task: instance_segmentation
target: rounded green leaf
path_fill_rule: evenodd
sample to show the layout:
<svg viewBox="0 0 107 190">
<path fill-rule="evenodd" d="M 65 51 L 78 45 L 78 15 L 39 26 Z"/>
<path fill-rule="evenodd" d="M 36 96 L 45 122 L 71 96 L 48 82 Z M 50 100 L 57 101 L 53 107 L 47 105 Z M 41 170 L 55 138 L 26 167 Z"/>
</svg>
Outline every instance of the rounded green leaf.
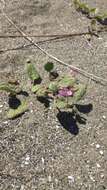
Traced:
<svg viewBox="0 0 107 190">
<path fill-rule="evenodd" d="M 28 77 L 32 80 L 34 81 L 40 79 L 40 76 L 35 67 L 32 63 L 28 63 L 27 65 L 27 69 Z"/>
<path fill-rule="evenodd" d="M 7 91 L 5 92 L 9 93 L 13 95 L 17 95 L 16 94 L 21 91 L 21 89 L 20 89 L 14 85 L 11 85 L 7 83 L 3 83 L 1 84 L 0 85 L 0 91 Z"/>
<path fill-rule="evenodd" d="M 51 72 L 53 70 L 54 66 L 55 65 L 51 62 L 49 62 L 44 65 L 44 69 L 48 72 Z"/>
<path fill-rule="evenodd" d="M 33 85 L 31 90 L 34 94 L 35 93 L 41 88 L 41 85 Z"/>
<path fill-rule="evenodd" d="M 74 78 L 68 75 L 63 76 L 65 77 L 61 77 L 63 78 L 59 80 L 58 85 L 59 88 L 69 87 L 73 87 L 74 85 L 75 83 L 76 85 L 77 79 Z"/>
<path fill-rule="evenodd" d="M 66 99 L 62 98 L 59 98 L 55 100 L 54 106 L 60 109 L 63 109 L 67 107 L 67 104 Z"/>
<path fill-rule="evenodd" d="M 47 96 L 48 93 L 47 92 L 46 88 L 43 86 L 41 86 L 36 92 L 37 97 L 43 97 Z"/>
<path fill-rule="evenodd" d="M 85 94 L 87 89 L 87 85 L 79 84 L 78 86 L 78 90 L 74 93 L 73 100 L 74 105 L 76 103 L 80 100 L 82 99 Z"/>
<path fill-rule="evenodd" d="M 50 91 L 55 92 L 58 90 L 57 82 L 51 82 L 48 87 Z"/>
</svg>

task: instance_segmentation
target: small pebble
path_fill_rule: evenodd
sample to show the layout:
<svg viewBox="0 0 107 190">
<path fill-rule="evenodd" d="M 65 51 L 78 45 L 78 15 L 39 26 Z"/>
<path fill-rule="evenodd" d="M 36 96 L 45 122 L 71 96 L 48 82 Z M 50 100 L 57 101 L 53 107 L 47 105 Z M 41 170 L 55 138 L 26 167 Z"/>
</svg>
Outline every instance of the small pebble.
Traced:
<svg viewBox="0 0 107 190">
<path fill-rule="evenodd" d="M 100 147 L 100 145 L 98 144 L 96 144 L 96 148 L 99 149 Z"/>
<path fill-rule="evenodd" d="M 103 155 L 104 154 L 102 150 L 99 151 L 100 155 Z"/>
<path fill-rule="evenodd" d="M 74 183 L 74 177 L 72 176 L 68 176 L 68 179 L 70 183 Z"/>
<path fill-rule="evenodd" d="M 3 124 L 8 124 L 8 121 L 4 121 Z"/>
<path fill-rule="evenodd" d="M 90 175 L 90 179 L 94 182 L 95 182 L 95 178 L 94 180 L 93 176 Z"/>
<path fill-rule="evenodd" d="M 101 164 L 96 163 L 98 164 L 96 164 L 98 168 L 102 167 L 99 165 Z"/>
<path fill-rule="evenodd" d="M 25 159 L 27 161 L 31 160 L 30 159 L 30 156 L 28 154 Z"/>
<path fill-rule="evenodd" d="M 106 119 L 106 116 L 104 114 L 102 118 L 105 119 Z"/>
<path fill-rule="evenodd" d="M 98 37 L 99 41 L 100 40 L 104 39 L 102 37 Z"/>
<path fill-rule="evenodd" d="M 2 106 L 4 105 L 0 105 L 0 108 L 4 107 Z"/>
<path fill-rule="evenodd" d="M 24 190 L 24 185 L 21 185 L 21 186 L 20 190 Z"/>
<path fill-rule="evenodd" d="M 42 156 L 42 162 L 44 165 L 44 158 Z"/>
<path fill-rule="evenodd" d="M 25 161 L 24 164 L 27 165 L 30 163 L 27 161 Z"/>
<path fill-rule="evenodd" d="M 100 178 L 104 178 L 104 174 L 99 175 L 102 177 Z"/>
<path fill-rule="evenodd" d="M 48 181 L 51 182 L 52 180 L 52 178 L 49 174 L 48 179 Z"/>
<path fill-rule="evenodd" d="M 56 125 L 56 128 L 59 129 L 61 127 L 58 125 Z"/>
</svg>

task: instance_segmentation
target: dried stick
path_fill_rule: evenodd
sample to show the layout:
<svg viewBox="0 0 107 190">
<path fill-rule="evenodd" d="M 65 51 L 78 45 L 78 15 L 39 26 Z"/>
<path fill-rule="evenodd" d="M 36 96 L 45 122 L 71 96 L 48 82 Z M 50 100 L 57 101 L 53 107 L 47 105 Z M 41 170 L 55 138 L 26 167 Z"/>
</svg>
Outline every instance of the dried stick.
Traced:
<svg viewBox="0 0 107 190">
<path fill-rule="evenodd" d="M 66 38 L 70 37 L 83 36 L 91 33 L 88 31 L 86 32 L 72 33 L 70 33 L 66 34 L 68 33 L 64 34 L 45 34 L 47 35 L 42 34 L 38 35 L 34 34 L 28 34 L 27 37 L 42 38 L 51 38 L 49 37 L 54 38 L 56 37 L 61 38 Z M 20 35 L 16 34 L 18 35 L 12 35 L 9 34 L 5 35 L 0 35 L 0 38 L 22 38 L 23 36 L 24 35 Z M 103 27 L 102 27 L 96 31 L 98 33 L 107 32 L 107 28 Z M 99 37 L 98 36 L 97 34 L 93 32 L 93 33 L 90 34 Z"/>
<path fill-rule="evenodd" d="M 31 47 L 33 44 L 30 43 L 26 45 L 17 46 L 12 48 L 4 49 L 0 49 L 0 54 L 10 51 L 22 50 L 22 49 L 26 50 L 27 47 Z M 55 37 L 50 39 L 38 41 L 35 43 L 40 44 L 42 44 L 48 42 L 50 42 L 56 40 L 60 40 L 60 38 L 59 37 Z"/>
<path fill-rule="evenodd" d="M 35 47 L 37 48 L 50 58 L 65 66 L 66 66 L 76 71 L 87 78 L 90 78 L 92 80 L 102 84 L 105 85 L 105 82 L 107 86 L 107 80 L 104 79 L 94 75 L 94 74 L 89 73 L 85 71 L 84 70 L 79 68 L 72 65 L 70 65 L 66 63 L 63 61 L 62 61 L 56 57 L 50 54 L 42 48 L 29 37 L 15 24 L 14 23 L 8 16 L 4 11 L 2 11 L 4 15 L 4 16 L 8 21 L 10 23 L 14 26 L 21 35 Z"/>
</svg>

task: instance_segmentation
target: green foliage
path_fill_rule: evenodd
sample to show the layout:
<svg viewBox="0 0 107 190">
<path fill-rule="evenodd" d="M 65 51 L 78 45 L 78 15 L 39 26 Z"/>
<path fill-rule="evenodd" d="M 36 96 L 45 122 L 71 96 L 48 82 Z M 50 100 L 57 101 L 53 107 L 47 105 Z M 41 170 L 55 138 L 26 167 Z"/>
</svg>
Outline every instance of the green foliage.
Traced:
<svg viewBox="0 0 107 190">
<path fill-rule="evenodd" d="M 57 92 L 58 88 L 58 86 L 57 81 L 53 82 L 50 82 L 49 86 L 48 87 L 49 90 L 54 93 Z"/>
<path fill-rule="evenodd" d="M 54 103 L 54 107 L 58 107 L 56 108 L 61 109 L 67 108 L 68 105 L 66 99 L 64 98 L 57 98 Z"/>
<path fill-rule="evenodd" d="M 99 21 L 105 22 L 107 19 L 107 13 L 102 13 L 101 15 L 101 13 L 97 15 L 96 16 L 95 18 Z"/>
<path fill-rule="evenodd" d="M 59 78 L 58 84 L 58 88 L 70 87 L 74 86 L 75 83 L 76 85 L 77 79 L 72 77 L 73 76 L 68 75 L 64 75 L 60 80 Z"/>
<path fill-rule="evenodd" d="M 87 85 L 79 84 L 78 86 L 78 90 L 74 93 L 73 100 L 73 104 L 75 104 L 82 99 L 85 94 L 87 89 Z"/>
<path fill-rule="evenodd" d="M 51 80 L 47 83 L 45 82 L 40 84 L 41 81 L 38 80 L 41 79 L 41 78 L 39 74 L 32 63 L 28 63 L 27 66 L 27 71 L 29 78 L 33 81 L 33 85 L 31 89 L 32 92 L 36 94 L 38 100 L 42 97 L 47 99 L 50 100 L 50 99 L 53 100 L 54 104 L 54 108 L 55 107 L 59 109 L 64 109 L 72 111 L 75 106 L 75 104 L 82 99 L 86 92 L 87 86 L 80 83 L 79 82 L 76 77 L 71 77 L 73 76 L 69 74 L 65 74 L 62 76 L 60 77 L 57 73 L 57 77 L 55 77 L 54 81 L 51 81 Z M 9 119 L 13 119 L 19 116 L 28 110 L 28 103 L 26 100 L 22 100 L 20 105 L 16 108 L 10 108 L 7 114 L 7 116 Z M 10 95 L 17 98 L 17 96 L 21 91 L 23 89 L 20 89 L 19 85 L 11 84 L 7 83 L 3 83 L 1 84 L 0 85 L 0 91 L 5 91 L 9 93 L 9 95 Z M 46 71 L 50 72 L 48 73 L 50 74 L 54 66 L 53 63 L 48 62 L 44 67 Z M 36 84 L 35 82 L 36 79 Z"/>
<path fill-rule="evenodd" d="M 41 87 L 41 85 L 33 85 L 31 90 L 32 90 L 33 93 L 36 93 Z"/>
<path fill-rule="evenodd" d="M 32 88 L 32 92 L 36 93 L 36 96 L 39 97 L 51 97 L 54 101 L 54 106 L 58 108 L 59 109 L 72 108 L 74 104 L 75 104 L 83 97 L 86 92 L 86 85 L 78 84 L 78 80 L 70 75 L 65 75 L 63 76 L 58 78 L 54 81 L 49 83 L 49 85 L 41 85 L 43 84 L 38 85 L 34 85 Z M 64 91 L 65 90 L 72 93 L 69 95 L 64 95 L 59 93 L 61 93 L 60 90 Z"/>
<path fill-rule="evenodd" d="M 10 108 L 7 114 L 8 119 L 13 119 L 19 116 L 28 110 L 28 104 L 26 100 L 24 100 L 21 102 L 21 106 L 20 104 L 17 109 L 12 109 Z"/>
<path fill-rule="evenodd" d="M 60 109 L 71 108 L 76 104 L 82 99 L 86 92 L 87 86 L 82 84 L 78 84 L 77 86 L 78 86 L 77 90 L 75 91 L 73 96 L 65 97 L 57 97 L 55 102 L 54 106 Z"/>
<path fill-rule="evenodd" d="M 29 78 L 33 81 L 39 80 L 40 78 L 40 76 L 35 67 L 32 63 L 28 63 L 27 66 L 27 71 Z"/>
<path fill-rule="evenodd" d="M 51 62 L 47 62 L 44 66 L 44 68 L 47 72 L 51 72 L 53 70 L 54 66 L 55 65 Z"/>
<path fill-rule="evenodd" d="M 21 89 L 16 87 L 15 85 L 11 85 L 8 83 L 3 83 L 1 84 L 0 85 L 0 91 L 6 91 L 6 92 L 11 94 L 12 95 L 16 95 L 19 91 L 20 93 Z"/>
<path fill-rule="evenodd" d="M 78 10 L 83 13 L 87 14 L 87 16 L 93 19 L 94 18 L 95 19 L 101 23 L 105 24 L 105 21 L 107 21 L 107 13 L 98 13 L 98 9 L 96 8 L 91 8 L 85 3 L 81 3 L 81 1 L 79 0 L 74 0 L 74 4 L 77 11 Z"/>
<path fill-rule="evenodd" d="M 74 0 L 74 2 L 76 9 L 84 13 L 89 14 L 90 10 L 87 4 L 83 3 L 82 3 L 78 0 Z"/>
<path fill-rule="evenodd" d="M 45 86 L 42 86 L 39 88 L 38 89 L 36 92 L 36 96 L 39 97 L 44 97 L 48 96 L 48 92 Z"/>
</svg>

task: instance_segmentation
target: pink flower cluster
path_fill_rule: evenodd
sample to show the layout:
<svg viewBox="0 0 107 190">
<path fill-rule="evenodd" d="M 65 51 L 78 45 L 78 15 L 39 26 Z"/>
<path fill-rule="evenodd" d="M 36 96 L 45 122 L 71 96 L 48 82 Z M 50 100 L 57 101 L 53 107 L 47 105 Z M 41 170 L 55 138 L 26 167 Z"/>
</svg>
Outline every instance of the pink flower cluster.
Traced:
<svg viewBox="0 0 107 190">
<path fill-rule="evenodd" d="M 61 97 L 66 97 L 73 96 L 74 91 L 72 90 L 74 89 L 66 88 L 62 88 L 64 89 L 60 89 L 58 92 L 58 96 L 60 97 L 63 96 Z"/>
</svg>

